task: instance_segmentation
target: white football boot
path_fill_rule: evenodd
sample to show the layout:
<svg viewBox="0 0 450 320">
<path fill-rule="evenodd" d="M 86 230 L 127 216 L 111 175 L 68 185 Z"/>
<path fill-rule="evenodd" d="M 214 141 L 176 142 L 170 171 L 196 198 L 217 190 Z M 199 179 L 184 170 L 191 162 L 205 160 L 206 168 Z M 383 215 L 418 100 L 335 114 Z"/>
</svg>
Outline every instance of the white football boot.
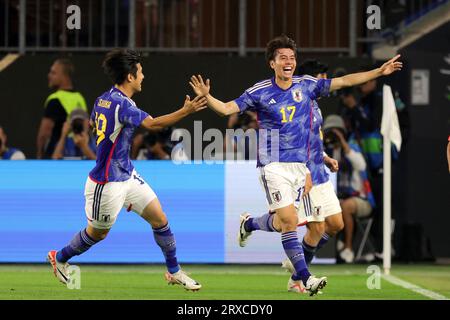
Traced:
<svg viewBox="0 0 450 320">
<path fill-rule="evenodd" d="M 169 284 L 176 285 L 174 284 L 182 285 L 186 290 L 197 291 L 202 287 L 198 282 L 188 276 L 185 272 L 180 269 L 179 271 L 173 274 L 172 274 L 168 272 L 165 273 L 165 278 L 168 282 L 168 284 Z"/>
<path fill-rule="evenodd" d="M 244 226 L 246 221 L 248 221 L 250 217 L 250 214 L 248 213 L 244 213 L 240 215 L 240 223 L 238 235 L 238 242 L 240 247 L 244 247 L 246 246 L 248 237 L 253 233 L 251 232 L 246 231 Z"/>
<path fill-rule="evenodd" d="M 324 288 L 326 286 L 327 282 L 327 277 L 316 278 L 315 276 L 311 275 L 308 279 L 305 286 L 305 290 L 312 296 L 321 292 L 320 290 Z"/>
<path fill-rule="evenodd" d="M 287 290 L 288 292 L 303 293 L 308 293 L 305 288 L 301 280 L 297 281 L 293 280 L 290 276 L 288 282 L 287 286 Z"/>
<path fill-rule="evenodd" d="M 57 251 L 55 250 L 51 250 L 50 252 L 49 250 L 47 257 L 47 261 L 51 263 L 53 270 L 54 275 L 56 276 L 59 281 L 66 285 L 70 282 L 70 278 L 68 273 L 68 269 L 70 265 L 67 263 L 61 263 L 57 261 L 56 256 Z"/>
<path fill-rule="evenodd" d="M 289 292 L 304 293 L 309 293 L 311 296 L 317 293 L 318 294 L 322 294 L 323 292 L 319 290 L 322 289 L 327 283 L 327 278 L 325 277 L 319 278 L 323 282 L 318 284 L 319 287 L 315 293 L 311 294 L 311 292 L 314 289 L 315 285 L 313 285 L 313 279 L 318 279 L 313 276 L 312 276 L 307 280 L 310 281 L 311 289 L 306 289 L 301 280 L 297 281 L 291 279 L 293 278 L 289 277 L 289 278 L 287 286 L 287 291 Z M 281 267 L 286 270 L 287 273 L 294 274 L 295 270 L 291 262 L 287 257 L 282 263 Z"/>
</svg>

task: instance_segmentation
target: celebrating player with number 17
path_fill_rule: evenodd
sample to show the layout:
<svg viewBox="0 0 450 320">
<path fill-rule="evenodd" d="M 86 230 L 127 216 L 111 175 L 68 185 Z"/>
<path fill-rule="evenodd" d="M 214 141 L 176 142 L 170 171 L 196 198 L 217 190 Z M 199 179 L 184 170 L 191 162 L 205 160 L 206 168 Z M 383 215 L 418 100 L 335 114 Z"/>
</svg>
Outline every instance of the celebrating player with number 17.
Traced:
<svg viewBox="0 0 450 320">
<path fill-rule="evenodd" d="M 318 278 L 311 275 L 305 262 L 303 251 L 296 232 L 298 220 L 295 204 L 311 186 L 306 184 L 309 173 L 307 166 L 309 158 L 309 138 L 311 133 L 313 102 L 322 96 L 327 96 L 331 91 L 360 84 L 401 69 L 402 63 L 397 61 L 399 54 L 379 68 L 366 72 L 351 74 L 342 77 L 330 79 L 319 79 L 309 76 L 293 76 L 296 69 L 297 48 L 294 41 L 286 36 L 281 36 L 269 41 L 266 50 L 267 62 L 274 72 L 274 77 L 257 83 L 242 94 L 239 98 L 225 103 L 213 97 L 210 93 L 210 80 L 203 81 L 200 75 L 191 77 L 190 84 L 196 94 L 207 97 L 208 106 L 219 114 L 224 116 L 248 110 L 256 111 L 259 123 L 258 164 L 260 172 L 260 180 L 265 192 L 270 211 L 261 217 L 252 218 L 247 215 L 242 215 L 238 236 L 239 246 L 245 246 L 247 239 L 253 231 L 259 230 L 271 232 L 275 231 L 280 232 L 282 245 L 295 270 L 291 278 L 293 283 L 301 281 L 308 292 L 313 295 L 326 285 L 327 279 L 323 277 Z"/>
</svg>

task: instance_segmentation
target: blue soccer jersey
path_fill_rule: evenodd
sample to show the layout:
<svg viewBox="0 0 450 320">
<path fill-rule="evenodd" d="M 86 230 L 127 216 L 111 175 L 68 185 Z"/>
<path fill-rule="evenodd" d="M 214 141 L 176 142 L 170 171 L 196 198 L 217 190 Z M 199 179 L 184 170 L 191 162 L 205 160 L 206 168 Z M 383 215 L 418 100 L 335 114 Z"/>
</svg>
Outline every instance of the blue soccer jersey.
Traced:
<svg viewBox="0 0 450 320">
<path fill-rule="evenodd" d="M 238 98 L 234 100 L 238 106 L 241 112 L 248 110 L 257 112 L 259 126 L 258 161 L 258 166 L 262 166 L 274 161 L 283 162 L 296 162 L 307 163 L 310 156 L 309 151 L 309 143 L 312 125 L 312 102 L 322 96 L 328 96 L 331 80 L 319 79 L 309 76 L 294 76 L 291 87 L 286 90 L 281 89 L 276 83 L 274 78 L 259 82 L 247 90 Z"/>
<path fill-rule="evenodd" d="M 108 182 L 125 181 L 129 179 L 134 168 L 129 157 L 133 133 L 136 128 L 139 127 L 144 119 L 149 116 L 147 113 L 137 108 L 135 102 L 129 98 L 117 88 L 113 87 L 98 98 L 97 97 L 91 116 L 91 120 L 95 122 L 96 128 L 96 133 L 97 155 L 96 165 L 89 175 L 93 181 L 103 184 Z"/>
<path fill-rule="evenodd" d="M 324 160 L 323 161 L 324 155 L 323 138 L 321 130 L 321 127 L 323 123 L 323 118 L 319 107 L 318 106 L 317 102 L 313 101 L 313 117 L 312 128 L 310 139 L 310 157 L 309 161 L 307 165 L 311 173 L 313 185 L 323 184 L 329 180 L 329 176 L 325 169 Z"/>
</svg>

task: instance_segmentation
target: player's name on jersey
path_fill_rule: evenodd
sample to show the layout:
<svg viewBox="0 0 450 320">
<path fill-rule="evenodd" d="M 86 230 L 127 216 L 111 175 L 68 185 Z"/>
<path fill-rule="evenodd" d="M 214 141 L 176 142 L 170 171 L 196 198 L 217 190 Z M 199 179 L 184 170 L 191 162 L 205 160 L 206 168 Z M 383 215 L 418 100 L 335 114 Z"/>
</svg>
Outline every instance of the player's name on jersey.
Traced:
<svg viewBox="0 0 450 320">
<path fill-rule="evenodd" d="M 99 100 L 97 104 L 99 107 L 103 107 L 104 108 L 109 109 L 111 104 L 111 101 L 100 99 Z"/>
</svg>

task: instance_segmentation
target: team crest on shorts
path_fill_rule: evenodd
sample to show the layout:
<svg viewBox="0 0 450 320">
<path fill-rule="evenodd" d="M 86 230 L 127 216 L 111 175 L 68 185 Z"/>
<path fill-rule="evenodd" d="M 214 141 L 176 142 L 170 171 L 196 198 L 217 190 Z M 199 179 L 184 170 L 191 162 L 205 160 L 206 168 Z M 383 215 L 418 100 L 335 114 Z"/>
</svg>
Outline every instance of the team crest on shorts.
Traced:
<svg viewBox="0 0 450 320">
<path fill-rule="evenodd" d="M 282 198 L 281 193 L 282 192 L 279 191 L 272 193 L 273 198 L 276 202 L 280 202 Z"/>
<path fill-rule="evenodd" d="M 315 206 L 314 209 L 313 214 L 316 216 L 320 216 L 322 211 L 322 207 L 320 206 Z"/>
<path fill-rule="evenodd" d="M 302 100 L 302 94 L 300 89 L 294 89 L 296 90 L 292 90 L 292 94 L 294 101 L 299 102 L 303 101 Z"/>
<path fill-rule="evenodd" d="M 106 222 L 110 222 L 110 215 L 106 215 L 102 214 L 101 217 L 102 218 L 98 221 Z"/>
</svg>

